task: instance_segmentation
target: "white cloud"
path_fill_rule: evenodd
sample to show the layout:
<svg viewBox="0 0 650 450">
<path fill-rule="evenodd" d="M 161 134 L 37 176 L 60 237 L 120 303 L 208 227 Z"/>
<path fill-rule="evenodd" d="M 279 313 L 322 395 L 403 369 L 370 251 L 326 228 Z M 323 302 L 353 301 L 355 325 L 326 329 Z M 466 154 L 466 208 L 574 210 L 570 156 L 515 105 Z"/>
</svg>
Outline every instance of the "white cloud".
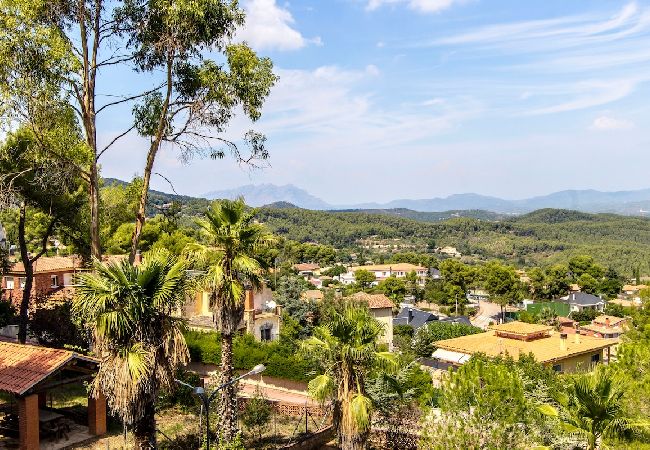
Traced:
<svg viewBox="0 0 650 450">
<path fill-rule="evenodd" d="M 410 9 L 424 13 L 436 13 L 449 8 L 454 4 L 462 2 L 464 0 L 368 0 L 366 8 L 369 10 L 375 10 L 385 5 L 392 4 L 406 4 Z"/>
<path fill-rule="evenodd" d="M 634 127 L 634 124 L 630 121 L 622 119 L 617 119 L 612 117 L 606 116 L 601 116 L 594 119 L 593 123 L 591 124 L 590 129 L 595 130 L 601 131 L 622 130 L 630 129 Z"/>
<path fill-rule="evenodd" d="M 296 50 L 304 47 L 309 44 L 323 45 L 320 37 L 306 38 L 294 27 L 295 21 L 289 10 L 276 4 L 276 0 L 248 0 L 243 4 L 246 12 L 246 22 L 243 28 L 238 31 L 236 39 L 247 41 L 254 48 L 258 50 Z"/>
</svg>

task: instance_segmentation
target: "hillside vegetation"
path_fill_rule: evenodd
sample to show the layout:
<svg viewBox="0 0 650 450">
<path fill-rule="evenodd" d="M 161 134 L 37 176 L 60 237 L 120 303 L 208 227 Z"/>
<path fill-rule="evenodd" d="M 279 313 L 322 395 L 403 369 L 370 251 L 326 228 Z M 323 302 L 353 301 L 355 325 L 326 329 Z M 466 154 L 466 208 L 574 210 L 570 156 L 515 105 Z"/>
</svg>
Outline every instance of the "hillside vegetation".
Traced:
<svg viewBox="0 0 650 450">
<path fill-rule="evenodd" d="M 337 247 L 352 247 L 360 239 L 376 236 L 381 239 L 401 238 L 419 246 L 424 250 L 433 243 L 437 246 L 453 245 L 464 254 L 483 259 L 497 258 L 511 261 L 519 265 L 543 265 L 559 262 L 565 262 L 573 256 L 584 254 L 592 255 L 596 261 L 605 266 L 610 266 L 625 274 L 629 274 L 637 267 L 644 273 L 650 273 L 650 220 L 642 218 L 621 216 L 610 214 L 590 214 L 565 210 L 543 209 L 518 217 L 497 221 L 490 221 L 471 218 L 456 218 L 430 223 L 384 214 L 373 214 L 361 211 L 341 212 L 329 212 L 298 209 L 265 208 L 259 210 L 258 217 L 277 233 L 287 238 L 301 242 L 316 242 Z"/>
</svg>

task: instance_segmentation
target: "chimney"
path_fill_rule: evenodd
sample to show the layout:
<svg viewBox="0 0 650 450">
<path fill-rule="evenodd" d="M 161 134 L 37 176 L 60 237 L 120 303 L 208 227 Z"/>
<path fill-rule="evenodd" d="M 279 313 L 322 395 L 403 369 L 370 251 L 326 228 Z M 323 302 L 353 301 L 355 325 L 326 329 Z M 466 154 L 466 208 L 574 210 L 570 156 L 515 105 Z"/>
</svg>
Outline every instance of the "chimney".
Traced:
<svg viewBox="0 0 650 450">
<path fill-rule="evenodd" d="M 560 336 L 560 350 L 564 352 L 568 351 L 567 350 L 567 333 L 561 333 Z"/>
<path fill-rule="evenodd" d="M 609 328 L 611 323 L 610 322 L 610 318 L 608 317 L 605 318 L 605 323 L 606 327 L 608 327 Z"/>
<path fill-rule="evenodd" d="M 251 311 L 255 310 L 254 301 L 254 294 L 252 290 L 246 290 L 245 295 L 245 310 L 247 311 Z"/>
<path fill-rule="evenodd" d="M 581 341 L 580 336 L 580 332 L 577 328 L 576 331 L 574 335 L 574 343 L 576 344 L 580 344 Z"/>
<path fill-rule="evenodd" d="M 142 255 L 140 250 L 137 250 L 134 259 L 134 266 L 139 266 L 142 262 Z"/>
</svg>

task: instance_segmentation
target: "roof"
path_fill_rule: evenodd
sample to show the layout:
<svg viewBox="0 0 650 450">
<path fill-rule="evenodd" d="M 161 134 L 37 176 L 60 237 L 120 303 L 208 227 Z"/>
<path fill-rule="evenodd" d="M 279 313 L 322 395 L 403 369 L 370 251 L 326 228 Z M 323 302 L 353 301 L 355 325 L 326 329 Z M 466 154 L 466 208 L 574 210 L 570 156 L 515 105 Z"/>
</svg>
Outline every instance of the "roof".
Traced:
<svg viewBox="0 0 650 450">
<path fill-rule="evenodd" d="M 76 359 L 96 363 L 100 362 L 95 359 L 81 355 L 72 351 L 5 342 L 0 342 L 0 391 L 18 395 L 23 395 L 67 364 Z"/>
<path fill-rule="evenodd" d="M 532 334 L 547 333 L 554 329 L 553 327 L 539 324 L 532 324 L 518 321 L 514 321 L 502 324 L 489 326 L 488 329 L 496 331 L 498 333 L 503 333 L 521 336 L 527 336 Z"/>
<path fill-rule="evenodd" d="M 303 271 L 312 271 L 317 270 L 321 267 L 317 264 L 313 263 L 299 263 L 301 264 L 296 264 L 292 267 L 296 270 L 300 272 Z"/>
<path fill-rule="evenodd" d="M 352 299 L 360 301 L 367 303 L 370 309 L 375 309 L 392 308 L 394 305 L 393 301 L 391 300 L 383 294 L 370 294 L 362 292 L 359 292 L 351 296 Z"/>
<path fill-rule="evenodd" d="M 425 271 L 428 269 L 426 267 L 414 265 L 409 263 L 397 263 L 393 264 L 370 265 L 350 267 L 350 271 L 354 272 L 358 270 L 379 271 L 402 271 L 406 272 L 417 271 Z"/>
<path fill-rule="evenodd" d="M 642 284 L 638 284 L 640 285 L 624 285 L 622 289 L 622 291 L 638 291 L 644 289 L 645 289 L 649 286 Z"/>
<path fill-rule="evenodd" d="M 470 355 L 463 353 L 456 352 L 438 348 L 433 352 L 432 357 L 440 360 L 454 363 L 458 364 L 462 364 L 468 361 L 471 357 Z"/>
<path fill-rule="evenodd" d="M 84 270 L 88 269 L 80 255 L 73 255 L 71 256 L 50 256 L 52 257 L 43 256 L 37 259 L 33 264 L 34 274 L 60 271 L 71 271 Z M 125 259 L 128 255 L 104 255 L 102 258 L 102 262 L 107 263 L 116 263 Z M 16 262 L 8 273 L 19 273 L 21 274 L 25 272 L 24 265 L 22 262 Z"/>
<path fill-rule="evenodd" d="M 558 300 L 565 303 L 573 304 L 581 306 L 588 306 L 593 305 L 604 304 L 604 300 L 596 296 L 582 292 L 575 292 L 577 293 L 572 293 L 565 297 Z"/>
<path fill-rule="evenodd" d="M 615 326 L 621 323 L 626 321 L 626 319 L 615 316 L 607 315 L 602 315 L 597 317 L 592 321 L 596 324 L 601 324 L 605 325 L 609 324 L 611 326 Z"/>
<path fill-rule="evenodd" d="M 393 321 L 393 325 L 408 325 L 416 329 L 417 329 L 429 322 L 438 320 L 438 316 L 430 312 L 408 307 L 403 307 Z"/>
<path fill-rule="evenodd" d="M 606 348 L 619 343 L 618 339 L 606 339 L 587 336 L 580 336 L 578 343 L 573 338 L 565 340 L 566 350 L 562 350 L 560 342 L 561 338 L 559 332 L 546 337 L 534 340 L 524 340 L 504 338 L 497 336 L 496 332 L 492 331 L 439 341 L 434 344 L 438 348 L 468 354 L 483 353 L 490 357 L 494 357 L 507 354 L 516 359 L 521 355 L 532 353 L 537 361 L 544 363 L 562 360 L 569 357 Z"/>
<path fill-rule="evenodd" d="M 608 327 L 604 325 L 596 324 L 588 324 L 580 327 L 581 329 L 605 335 L 606 334 L 612 334 L 616 333 L 620 334 L 626 331 L 620 326 L 610 326 Z"/>
<path fill-rule="evenodd" d="M 614 300 L 609 300 L 609 302 L 608 303 L 621 305 L 623 307 L 630 307 L 634 308 L 642 306 L 641 305 L 641 303 L 634 300 L 620 299 L 612 299 Z"/>
<path fill-rule="evenodd" d="M 324 297 L 322 290 L 314 289 L 312 290 L 307 290 L 301 293 L 301 298 L 307 299 L 311 299 L 322 300 Z"/>
<path fill-rule="evenodd" d="M 34 273 L 40 273 L 47 272 L 68 270 L 72 271 L 83 268 L 83 262 L 81 258 L 77 256 L 56 256 L 50 257 L 42 256 L 33 263 Z M 16 262 L 10 270 L 11 273 L 24 273 L 25 271 L 24 264 L 21 262 Z"/>
</svg>

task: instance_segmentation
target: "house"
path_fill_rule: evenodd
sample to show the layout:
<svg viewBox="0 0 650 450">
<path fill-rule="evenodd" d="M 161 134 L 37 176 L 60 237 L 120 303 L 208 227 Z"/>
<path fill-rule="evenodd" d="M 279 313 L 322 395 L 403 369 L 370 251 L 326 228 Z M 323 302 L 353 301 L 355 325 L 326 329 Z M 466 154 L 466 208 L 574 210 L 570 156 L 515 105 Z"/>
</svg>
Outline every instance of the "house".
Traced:
<svg viewBox="0 0 650 450">
<path fill-rule="evenodd" d="M 281 324 L 282 307 L 274 302 L 271 289 L 265 286 L 259 291 L 246 290 L 244 305 L 244 316 L 238 327 L 239 331 L 251 334 L 259 341 L 268 341 L 277 339 L 279 335 Z M 203 330 L 215 330 L 215 325 L 212 311 L 210 307 L 210 293 L 205 291 L 195 293 L 194 298 L 188 298 L 181 315 L 189 320 L 190 327 Z"/>
<path fill-rule="evenodd" d="M 314 275 L 317 275 L 320 269 L 320 265 L 313 263 L 301 263 L 299 264 L 294 264 L 293 269 L 298 272 L 298 275 L 309 278 Z"/>
<path fill-rule="evenodd" d="M 72 286 L 74 277 L 78 273 L 88 271 L 80 257 L 76 256 L 56 256 L 50 257 L 42 256 L 33 263 L 33 276 L 32 295 L 37 298 L 43 298 L 55 296 L 62 298 L 71 298 L 73 290 Z M 25 269 L 22 262 L 18 262 L 2 277 L 2 287 L 5 298 L 10 298 L 14 302 L 20 302 L 25 284 Z"/>
<path fill-rule="evenodd" d="M 593 310 L 602 311 L 604 310 L 605 302 L 602 298 L 582 292 L 574 292 L 556 301 L 568 304 L 570 308 L 570 312 L 581 312 L 585 310 Z"/>
<path fill-rule="evenodd" d="M 440 270 L 432 267 L 432 268 L 429 269 L 429 277 L 434 280 L 437 280 L 442 278 Z"/>
<path fill-rule="evenodd" d="M 636 299 L 636 298 L 632 299 L 616 298 L 618 299 L 609 300 L 608 303 L 612 304 L 616 304 L 621 306 L 625 308 L 638 308 L 642 307 L 642 302 L 640 298 Z"/>
<path fill-rule="evenodd" d="M 638 284 L 640 285 L 624 285 L 622 289 L 623 296 L 624 295 L 630 297 L 638 297 L 640 293 L 641 290 L 649 288 L 647 287 L 649 286 L 642 284 Z"/>
<path fill-rule="evenodd" d="M 464 324 L 471 325 L 471 324 L 468 318 L 463 316 L 455 317 L 449 317 L 443 316 L 427 311 L 423 311 L 416 308 L 408 307 L 403 307 L 400 311 L 397 316 L 393 318 L 393 327 L 397 325 L 408 325 L 416 330 L 421 327 L 429 323 L 434 322 L 462 323 Z"/>
<path fill-rule="evenodd" d="M 453 257 L 459 258 L 463 255 L 454 247 L 450 246 L 446 246 L 438 249 L 438 253 L 448 256 Z"/>
<path fill-rule="evenodd" d="M 317 289 L 312 289 L 314 290 L 307 290 L 301 293 L 301 299 L 309 301 L 315 301 L 319 302 L 323 300 L 324 296 L 323 292 L 321 290 Z"/>
<path fill-rule="evenodd" d="M 393 319 L 392 310 L 395 303 L 383 294 L 369 294 L 362 292 L 358 292 L 350 297 L 352 300 L 364 303 L 368 305 L 371 315 L 381 323 L 384 327 L 385 332 L 380 340 L 380 342 L 387 344 L 392 348 L 393 334 Z"/>
<path fill-rule="evenodd" d="M 479 301 L 488 301 L 490 297 L 489 293 L 487 290 L 479 289 L 469 289 L 466 296 L 467 300 L 474 302 Z"/>
<path fill-rule="evenodd" d="M 558 372 L 574 372 L 590 368 L 595 364 L 609 360 L 612 346 L 618 344 L 618 339 L 606 339 L 574 334 L 571 339 L 566 333 L 558 333 L 550 326 L 513 321 L 505 324 L 490 326 L 486 332 L 436 342 L 437 349 L 432 356 L 436 368 L 445 370 L 449 367 L 457 367 L 470 359 L 473 354 L 480 353 L 493 357 L 509 355 L 516 360 L 522 355 L 532 354 L 536 360 Z"/>
<path fill-rule="evenodd" d="M 594 319 L 591 324 L 580 326 L 580 333 L 584 335 L 593 336 L 599 338 L 619 338 L 627 329 L 627 319 L 614 316 L 602 315 Z"/>
<path fill-rule="evenodd" d="M 355 281 L 354 273 L 359 270 L 364 270 L 374 273 L 376 281 L 372 285 L 376 285 L 380 282 L 392 276 L 399 278 L 403 278 L 412 272 L 416 272 L 418 285 L 424 286 L 428 273 L 428 269 L 425 267 L 415 265 L 408 263 L 396 263 L 394 264 L 368 265 L 351 267 L 347 273 L 342 275 L 339 279 L 344 284 L 353 284 Z"/>
</svg>

